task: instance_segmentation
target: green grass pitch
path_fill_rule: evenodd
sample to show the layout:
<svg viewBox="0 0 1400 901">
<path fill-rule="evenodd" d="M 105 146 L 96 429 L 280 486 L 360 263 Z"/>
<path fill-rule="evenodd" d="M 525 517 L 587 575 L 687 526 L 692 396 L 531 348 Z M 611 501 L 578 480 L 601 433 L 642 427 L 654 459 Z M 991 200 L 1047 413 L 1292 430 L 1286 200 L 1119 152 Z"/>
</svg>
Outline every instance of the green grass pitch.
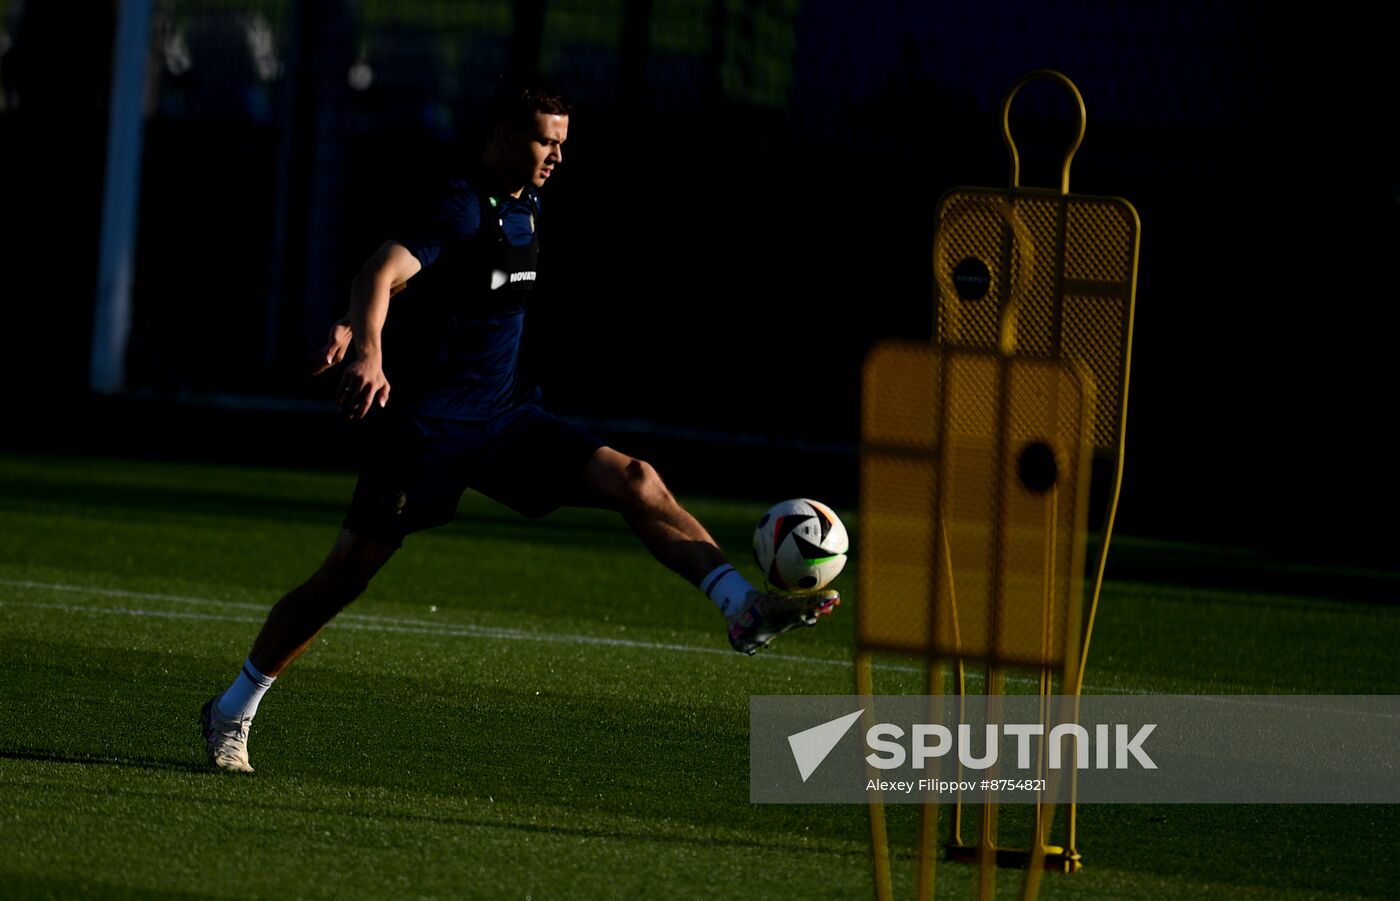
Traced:
<svg viewBox="0 0 1400 901">
<path fill-rule="evenodd" d="M 126 461 L 0 457 L 0 896 L 23 897 L 870 898 L 866 810 L 855 806 L 751 806 L 748 801 L 748 695 L 852 692 L 850 608 L 817 629 L 783 637 L 770 653 L 748 660 L 728 650 L 717 612 L 696 592 L 653 562 L 615 516 L 575 510 L 530 523 L 481 499 L 467 498 L 456 524 L 415 538 L 265 699 L 249 745 L 258 772 L 249 778 L 206 771 L 195 721 L 200 704 L 233 677 L 269 604 L 313 569 L 335 536 L 353 478 L 343 474 Z M 1381 604 L 1112 581 L 1106 587 L 1087 677 L 1086 692 L 1400 694 L 1400 609 Z M 1149 898 L 1316 899 L 1396 897 L 1400 808 L 1385 806 L 1104 806 L 1082 808 L 1079 843 L 1087 868 L 1073 878 L 1048 873 L 1042 898 Z M 686 499 L 748 573 L 748 530 L 767 502 L 744 502 Z M 914 809 L 891 810 L 897 895 L 911 896 Z M 940 897 L 968 897 L 975 869 L 947 863 L 938 867 Z M 877 671 L 881 691 L 919 691 L 916 673 L 890 665 Z M 1019 879 L 1004 871 L 998 883 L 1007 898 Z M 837 582 L 854 605 L 854 573 Z"/>
</svg>

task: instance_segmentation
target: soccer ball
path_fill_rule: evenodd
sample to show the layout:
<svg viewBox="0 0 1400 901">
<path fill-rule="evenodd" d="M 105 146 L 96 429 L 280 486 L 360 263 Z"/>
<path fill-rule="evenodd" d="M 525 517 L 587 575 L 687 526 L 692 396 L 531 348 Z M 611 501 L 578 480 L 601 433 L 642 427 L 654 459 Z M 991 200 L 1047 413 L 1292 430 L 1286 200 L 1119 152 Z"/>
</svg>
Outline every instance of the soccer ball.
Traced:
<svg viewBox="0 0 1400 901">
<path fill-rule="evenodd" d="M 753 544 L 755 560 L 770 586 L 789 592 L 810 592 L 825 588 L 838 576 L 846 563 L 849 541 L 846 529 L 835 513 L 822 503 L 806 498 L 784 501 L 770 508 L 759 521 L 754 532 Z"/>
</svg>

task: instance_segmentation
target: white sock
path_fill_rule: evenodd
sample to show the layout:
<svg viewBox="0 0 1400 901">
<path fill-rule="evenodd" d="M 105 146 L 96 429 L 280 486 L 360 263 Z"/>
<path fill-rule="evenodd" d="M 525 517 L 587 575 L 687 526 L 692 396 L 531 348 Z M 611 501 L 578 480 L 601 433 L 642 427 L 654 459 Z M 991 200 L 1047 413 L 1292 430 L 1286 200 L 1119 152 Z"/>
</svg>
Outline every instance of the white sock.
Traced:
<svg viewBox="0 0 1400 901">
<path fill-rule="evenodd" d="M 267 676 L 259 672 L 249 659 L 244 664 L 238 676 L 228 690 L 222 695 L 217 704 L 219 713 L 226 717 L 252 718 L 255 714 L 262 697 L 273 684 L 275 677 Z"/>
<path fill-rule="evenodd" d="M 756 590 L 732 565 L 726 563 L 716 568 L 703 578 L 700 584 L 701 589 L 715 604 L 727 620 L 738 614 L 749 594 Z"/>
</svg>

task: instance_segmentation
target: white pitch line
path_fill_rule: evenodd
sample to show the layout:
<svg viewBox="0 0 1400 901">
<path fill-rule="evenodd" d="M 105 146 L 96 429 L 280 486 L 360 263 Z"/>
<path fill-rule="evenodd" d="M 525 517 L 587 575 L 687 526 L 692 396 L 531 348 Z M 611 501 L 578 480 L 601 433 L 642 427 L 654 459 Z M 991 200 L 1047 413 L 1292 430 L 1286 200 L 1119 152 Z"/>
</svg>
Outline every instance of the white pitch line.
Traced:
<svg viewBox="0 0 1400 901">
<path fill-rule="evenodd" d="M 381 616 L 382 623 L 335 622 L 331 626 L 360 631 L 447 637 L 487 638 L 709 654 L 732 657 L 733 651 L 684 645 L 563 633 L 534 632 L 472 625 L 454 626 L 426 623 L 427 628 L 409 625 L 397 625 L 400 621 Z M 261 617 L 227 616 L 192 612 L 147 610 L 136 608 L 19 602 L 0 600 L 0 606 L 55 610 L 66 612 L 258 624 L 263 621 Z M 1319 706 L 1299 707 L 1248 695 L 1214 696 L 1192 695 L 1198 701 L 1327 713 L 1337 712 L 1333 708 Z M 792 655 L 762 654 L 757 658 L 804 664 L 832 665 L 850 667 L 852 661 L 817 658 Z M 875 664 L 880 669 L 909 672 L 924 672 L 924 667 L 884 662 Z M 1357 716 L 1385 719 L 1400 719 L 1396 714 L 1365 711 L 1346 711 Z M 1037 679 L 1007 674 L 1004 681 L 1028 686 L 1038 684 Z M 1119 690 L 1117 694 L 1148 695 L 1152 692 Z M 214 600 L 184 598 L 185 602 L 196 600 L 208 604 L 222 603 Z M 149 599 L 176 600 L 170 596 L 144 595 Z M 123 596 L 143 597 L 139 592 L 121 592 Z M 81 591 L 77 586 L 68 586 L 60 590 Z M 31 587 L 50 587 L 32 583 L 24 583 Z M 0 585 L 15 583 L 0 579 Z M 376 619 L 371 615 L 360 615 L 365 619 Z M 115 593 L 104 589 L 97 593 Z M 231 604 L 242 608 L 251 605 Z"/>
<path fill-rule="evenodd" d="M 521 630 L 471 625 L 446 626 L 428 622 L 359 615 L 359 619 L 380 620 L 376 622 L 340 622 L 346 615 L 342 614 L 328 627 L 371 632 L 422 635 L 431 637 L 482 638 L 652 650 L 732 656 L 734 651 L 668 643 L 564 633 L 530 632 Z M 176 611 L 166 611 L 114 606 L 97 606 L 0 600 L 0 606 L 22 608 L 56 610 L 66 612 L 205 621 L 215 621 L 260 624 L 263 618 Z M 809 664 L 851 666 L 850 661 L 775 654 L 762 654 L 763 659 Z M 157 599 L 174 600 L 167 596 Z M 125 596 L 140 596 L 129 592 Z"/>
<path fill-rule="evenodd" d="M 54 603 L 20 602 L 0 600 L 0 607 L 18 607 L 36 609 L 55 610 L 76 613 L 93 613 L 158 618 L 249 623 L 260 624 L 261 620 L 252 617 L 224 616 L 200 613 L 149 610 L 118 607 L 88 606 Z"/>
<path fill-rule="evenodd" d="M 239 602 L 219 599 L 141 592 L 66 584 L 0 579 L 0 586 L 7 586 L 142 600 L 161 601 L 198 606 L 252 610 L 265 613 L 272 608 L 272 602 L 262 603 Z M 441 627 L 442 623 L 429 620 L 400 618 L 371 614 L 360 614 L 352 612 L 340 612 L 336 618 L 336 622 L 347 620 L 422 626 L 435 629 Z"/>
<path fill-rule="evenodd" d="M 727 649 L 567 633 L 554 633 L 471 625 L 451 625 L 423 620 L 341 612 L 330 626 L 363 631 L 448 637 L 477 637 L 555 643 L 708 654 L 730 657 L 735 653 Z M 0 579 L 1 586 L 168 602 L 208 607 L 266 611 L 272 605 L 94 587 L 69 584 Z M 0 606 L 18 606 L 79 612 L 181 619 L 261 623 L 261 618 L 219 616 L 117 607 L 103 607 L 0 601 Z M 798 664 L 851 667 L 853 661 L 763 652 L 756 658 Z M 875 664 L 878 669 L 897 672 L 923 673 L 926 667 L 881 660 Z M 1037 678 L 1007 674 L 1004 679 L 1012 684 L 1031 686 L 1039 684 Z M 1120 689 L 1115 694 L 1146 694 L 1142 692 L 1125 692 Z"/>
<path fill-rule="evenodd" d="M 36 589 L 104 596 L 175 602 L 197 605 L 214 606 L 230 608 L 265 610 L 270 609 L 270 604 L 257 604 L 174 595 L 159 594 L 58 583 L 49 583 L 19 580 L 0 579 L 0 586 Z"/>
</svg>

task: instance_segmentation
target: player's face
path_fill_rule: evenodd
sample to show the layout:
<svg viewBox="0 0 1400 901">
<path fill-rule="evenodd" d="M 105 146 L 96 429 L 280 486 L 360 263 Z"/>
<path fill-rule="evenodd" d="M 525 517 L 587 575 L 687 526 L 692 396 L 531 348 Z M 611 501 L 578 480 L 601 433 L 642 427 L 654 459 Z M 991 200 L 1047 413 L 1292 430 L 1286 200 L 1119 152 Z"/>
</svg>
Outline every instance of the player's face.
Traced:
<svg viewBox="0 0 1400 901">
<path fill-rule="evenodd" d="M 560 115 L 537 112 L 533 126 L 523 131 L 513 132 L 508 140 L 508 157 L 515 177 L 536 187 L 542 186 L 562 160 L 562 145 L 567 139 L 569 119 L 567 115 Z"/>
</svg>

